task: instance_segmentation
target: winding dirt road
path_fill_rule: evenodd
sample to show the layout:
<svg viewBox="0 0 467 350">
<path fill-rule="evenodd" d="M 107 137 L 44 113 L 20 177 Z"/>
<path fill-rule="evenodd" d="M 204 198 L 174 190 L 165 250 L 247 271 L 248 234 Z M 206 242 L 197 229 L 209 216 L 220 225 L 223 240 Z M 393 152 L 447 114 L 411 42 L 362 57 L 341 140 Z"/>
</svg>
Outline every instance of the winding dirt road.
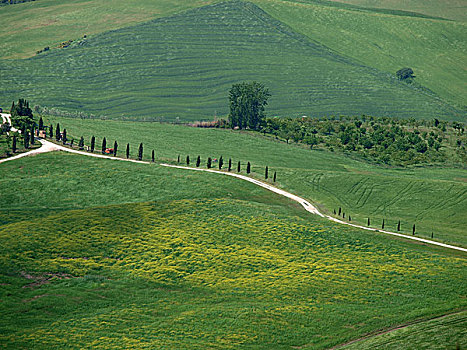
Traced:
<svg viewBox="0 0 467 350">
<path fill-rule="evenodd" d="M 303 198 L 268 184 L 247 176 L 235 173 L 210 169 L 202 169 L 161 163 L 161 166 L 188 170 L 208 172 L 235 177 L 262 187 L 283 196 L 293 200 L 297 202 L 304 207 L 304 209 L 312 214 L 328 219 L 337 223 L 371 231 L 383 233 L 411 240 L 464 252 L 467 252 L 466 248 L 455 246 L 413 236 L 410 236 L 398 233 L 354 224 L 323 214 L 314 206 Z M 36 154 L 54 151 L 63 151 L 88 156 L 119 161 L 124 161 L 143 164 L 151 164 L 150 162 L 121 158 L 71 149 L 40 138 L 39 141 L 42 145 L 40 148 L 8 158 L 0 160 L 1 163 Z"/>
</svg>

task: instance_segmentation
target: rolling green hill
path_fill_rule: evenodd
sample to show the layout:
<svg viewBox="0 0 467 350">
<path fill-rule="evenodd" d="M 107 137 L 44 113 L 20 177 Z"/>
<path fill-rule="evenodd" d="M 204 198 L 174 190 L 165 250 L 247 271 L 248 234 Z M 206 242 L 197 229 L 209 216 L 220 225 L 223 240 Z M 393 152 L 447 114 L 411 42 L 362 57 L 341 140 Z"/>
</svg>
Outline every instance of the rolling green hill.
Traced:
<svg viewBox="0 0 467 350">
<path fill-rule="evenodd" d="M 465 169 L 459 168 L 414 167 L 406 168 L 389 168 L 351 159 L 347 156 L 324 151 L 311 150 L 257 135 L 220 129 L 207 129 L 146 122 L 128 122 L 105 120 L 85 120 L 74 118 L 52 118 L 53 126 L 58 121 L 76 140 L 83 135 L 88 145 L 92 135 L 97 136 L 96 148 L 100 149 L 102 137 L 106 137 L 108 143 L 112 144 L 116 138 L 120 146 L 120 155 L 124 155 L 125 143 L 130 143 L 132 157 L 136 157 L 138 144 L 142 141 L 145 152 L 144 157 L 149 160 L 151 150 L 155 149 L 159 160 L 176 160 L 179 154 L 183 162 L 188 153 L 193 162 L 199 154 L 205 167 L 207 157 L 219 158 L 222 154 L 225 160 L 232 158 L 235 165 L 238 160 L 244 165 L 250 160 L 253 170 L 259 178 L 263 178 L 265 165 L 269 166 L 270 171 L 277 171 L 278 184 L 298 195 L 303 196 L 320 205 L 325 212 L 332 214 L 332 210 L 342 206 L 347 214 L 351 214 L 353 221 L 366 225 L 368 216 L 375 227 L 379 227 L 384 217 L 386 221 L 386 228 L 394 230 L 399 219 L 404 232 L 411 232 L 412 225 L 416 223 L 420 237 L 430 237 L 434 231 L 434 238 L 462 245 L 467 245 L 465 232 L 467 203 L 467 174 Z"/>
<path fill-rule="evenodd" d="M 337 225 L 316 216 L 308 215 L 289 201 L 252 184 L 224 176 L 196 173 L 153 165 L 118 162 L 55 152 L 4 163 L 0 168 L 3 198 L 0 225 L 0 299 L 0 341 L 7 347 L 44 349 L 69 347 L 116 348 L 134 348 L 163 347 L 183 349 L 230 348 L 260 349 L 302 347 L 313 349 L 328 348 L 371 332 L 420 318 L 434 316 L 465 307 L 465 259 L 457 253 Z M 22 211 L 9 210 L 11 206 Z"/>
<path fill-rule="evenodd" d="M 271 17 L 251 3 L 232 1 L 191 10 L 182 14 L 155 20 L 143 24 L 106 33 L 76 42 L 66 49 L 48 51 L 30 59 L 0 62 L 2 102 L 7 103 L 21 95 L 39 104 L 118 118 L 146 118 L 173 121 L 177 116 L 184 120 L 195 120 L 226 114 L 228 90 L 232 84 L 245 80 L 257 80 L 265 83 L 272 92 L 269 109 L 270 114 L 291 115 L 365 114 L 413 117 L 463 118 L 463 113 L 457 111 L 433 96 L 398 81 L 394 77 L 350 60 L 294 31 Z"/>
</svg>

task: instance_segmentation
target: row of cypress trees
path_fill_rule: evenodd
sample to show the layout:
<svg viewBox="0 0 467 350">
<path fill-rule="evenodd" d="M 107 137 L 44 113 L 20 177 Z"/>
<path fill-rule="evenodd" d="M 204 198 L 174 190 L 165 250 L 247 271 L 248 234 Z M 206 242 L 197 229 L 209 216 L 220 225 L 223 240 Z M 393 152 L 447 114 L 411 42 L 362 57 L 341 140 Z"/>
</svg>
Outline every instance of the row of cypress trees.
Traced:
<svg viewBox="0 0 467 350">
<path fill-rule="evenodd" d="M 339 207 L 337 212 L 337 214 L 335 208 L 333 211 L 334 215 L 343 216 L 341 217 L 345 219 L 345 212 L 341 209 L 343 208 Z M 383 218 L 381 226 L 381 229 L 385 230 L 386 222 L 384 218 Z M 398 220 L 397 229 L 398 233 L 399 232 L 401 231 L 401 222 L 402 221 Z M 416 226 L 417 225 L 413 224 L 412 229 L 412 235 L 415 235 L 416 231 Z M 371 221 L 369 217 L 367 219 L 367 226 L 370 227 L 371 225 Z M 349 222 L 352 221 L 350 215 L 348 215 L 348 220 Z M 433 232 L 431 236 L 433 239 Z"/>
<path fill-rule="evenodd" d="M 213 159 L 210 157 L 207 158 L 206 167 L 210 170 L 213 166 Z M 224 165 L 224 160 L 222 155 L 218 161 L 218 166 L 219 170 L 222 170 Z M 232 159 L 229 157 L 227 171 L 232 171 L 233 166 Z M 247 161 L 246 169 L 246 173 L 249 174 L 251 173 L 251 163 Z M 201 157 L 198 155 L 195 162 L 196 167 L 199 167 L 201 163 Z M 269 179 L 269 169 L 267 165 L 265 168 L 265 179 Z M 190 166 L 191 162 L 189 154 L 186 157 L 186 166 Z M 241 173 L 241 163 L 242 162 L 238 161 L 237 166 L 237 173 Z M 277 175 L 276 170 L 273 175 L 273 182 L 275 182 Z M 177 162 L 180 163 L 181 161 L 180 155 L 178 155 Z"/>
</svg>

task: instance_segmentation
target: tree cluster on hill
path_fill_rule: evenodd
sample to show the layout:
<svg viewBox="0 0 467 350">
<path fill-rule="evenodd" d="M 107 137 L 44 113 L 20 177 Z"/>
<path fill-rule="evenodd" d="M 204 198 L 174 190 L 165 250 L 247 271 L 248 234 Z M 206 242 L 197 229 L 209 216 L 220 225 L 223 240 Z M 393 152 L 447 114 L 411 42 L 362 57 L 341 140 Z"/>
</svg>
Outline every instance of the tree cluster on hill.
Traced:
<svg viewBox="0 0 467 350">
<path fill-rule="evenodd" d="M 13 126 L 21 130 L 28 129 L 35 125 L 32 110 L 29 106 L 29 102 L 21 97 L 17 103 L 13 102 L 10 111 L 11 119 Z"/>
<path fill-rule="evenodd" d="M 280 139 L 306 144 L 311 148 L 318 147 L 333 151 L 340 150 L 346 153 L 359 155 L 365 158 L 388 164 L 403 165 L 439 162 L 467 163 L 467 154 L 466 150 L 467 138 L 464 132 L 464 124 L 457 122 L 441 122 L 436 119 L 432 121 L 422 120 L 366 116 L 356 117 L 343 117 L 317 118 L 266 118 L 259 129 L 265 134 L 271 134 Z"/>
</svg>

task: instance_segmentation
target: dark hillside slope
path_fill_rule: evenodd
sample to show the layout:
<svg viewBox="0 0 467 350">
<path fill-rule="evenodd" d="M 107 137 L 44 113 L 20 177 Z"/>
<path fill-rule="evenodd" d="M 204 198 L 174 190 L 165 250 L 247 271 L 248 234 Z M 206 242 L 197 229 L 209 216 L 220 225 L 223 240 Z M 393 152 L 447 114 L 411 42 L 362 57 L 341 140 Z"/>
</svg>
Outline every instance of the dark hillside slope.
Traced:
<svg viewBox="0 0 467 350">
<path fill-rule="evenodd" d="M 386 74 L 353 62 L 293 31 L 252 4 L 239 1 L 231 1 L 192 10 L 185 13 L 106 33 L 61 50 L 54 50 L 26 60 L 5 61 L 0 63 L 0 103 L 8 103 L 19 97 L 26 97 L 37 104 L 118 118 L 124 117 L 172 120 L 179 116 L 182 120 L 205 119 L 227 114 L 227 95 L 231 84 L 246 80 L 257 80 L 265 83 L 272 92 L 269 109 L 269 115 L 316 115 L 363 114 L 411 117 L 456 119 L 464 117 L 436 98 L 412 88 Z"/>
</svg>

